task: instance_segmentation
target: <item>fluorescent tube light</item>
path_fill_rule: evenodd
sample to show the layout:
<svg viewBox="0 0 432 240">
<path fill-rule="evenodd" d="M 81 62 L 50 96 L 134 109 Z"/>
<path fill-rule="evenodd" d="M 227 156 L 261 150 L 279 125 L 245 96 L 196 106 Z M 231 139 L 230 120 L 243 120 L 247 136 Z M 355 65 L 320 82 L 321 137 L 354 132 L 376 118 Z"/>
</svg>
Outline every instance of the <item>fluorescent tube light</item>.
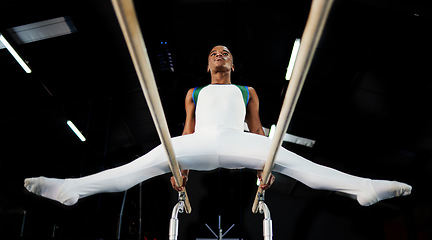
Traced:
<svg viewBox="0 0 432 240">
<path fill-rule="evenodd" d="M 0 34 L 0 40 L 2 43 L 8 50 L 12 55 L 25 71 L 27 73 L 31 73 L 32 71 L 22 58 L 19 55 L 4 37 L 3 34 Z"/>
<path fill-rule="evenodd" d="M 290 58 L 289 65 L 288 65 L 285 79 L 288 80 L 292 79 L 291 78 L 291 77 L 296 59 L 300 46 L 300 40 L 301 39 L 297 38 L 294 43 L 292 51 Z"/>
<path fill-rule="evenodd" d="M 73 131 L 78 137 L 82 142 L 86 141 L 86 139 L 73 123 L 69 120 L 68 119 L 67 124 Z"/>
</svg>

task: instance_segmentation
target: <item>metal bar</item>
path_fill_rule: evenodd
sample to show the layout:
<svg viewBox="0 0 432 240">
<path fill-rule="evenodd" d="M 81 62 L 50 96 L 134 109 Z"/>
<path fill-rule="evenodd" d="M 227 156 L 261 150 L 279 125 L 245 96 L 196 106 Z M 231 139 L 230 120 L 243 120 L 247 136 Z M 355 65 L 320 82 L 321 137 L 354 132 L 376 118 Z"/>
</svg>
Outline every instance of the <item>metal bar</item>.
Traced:
<svg viewBox="0 0 432 240">
<path fill-rule="evenodd" d="M 121 235 L 121 231 L 123 216 L 124 209 L 127 193 L 127 189 L 124 193 L 123 199 L 120 212 L 119 217 L 118 227 L 117 232 L 117 239 L 120 240 Z"/>
<path fill-rule="evenodd" d="M 224 237 L 235 225 L 236 224 L 231 224 L 233 225 L 221 236 Z"/>
<path fill-rule="evenodd" d="M 264 184 L 268 182 L 271 173 L 273 169 L 276 157 L 291 119 L 298 99 L 310 66 L 317 46 L 327 19 L 333 0 L 313 0 L 307 23 L 302 37 L 302 41 L 294 67 L 292 77 L 287 90 L 272 142 L 269 150 L 269 154 L 264 167 L 262 177 L 262 183 Z M 252 209 L 253 214 L 257 212 L 259 199 L 263 192 L 262 188 L 258 187 L 258 189 Z"/>
<path fill-rule="evenodd" d="M 25 210 L 23 210 L 23 215 L 21 228 L 20 235 L 21 239 L 24 235 L 24 230 L 26 219 L 27 211 Z"/>
<path fill-rule="evenodd" d="M 169 233 L 169 240 L 177 240 L 178 234 L 178 227 L 179 223 L 178 218 L 178 213 L 183 211 L 184 206 L 184 202 L 183 201 L 179 201 L 174 207 L 172 212 L 172 216 L 170 220 Z"/>
<path fill-rule="evenodd" d="M 262 214 L 264 214 L 263 225 L 263 236 L 264 240 L 272 240 L 273 235 L 272 226 L 272 222 L 270 214 L 270 211 L 266 204 L 262 201 L 259 204 L 259 209 Z"/>
<path fill-rule="evenodd" d="M 169 165 L 177 185 L 182 186 L 183 181 L 178 163 L 176 159 L 167 123 L 157 88 L 144 41 L 142 35 L 132 0 L 112 0 L 113 5 L 132 59 L 140 83 L 158 133 L 162 144 L 164 146 L 169 159 Z M 187 213 L 191 213 L 191 207 L 186 193 L 185 208 Z"/>
<path fill-rule="evenodd" d="M 218 237 L 218 235 L 210 228 L 208 224 L 205 224 L 205 225 L 211 232 L 217 239 Z"/>
<path fill-rule="evenodd" d="M 142 239 L 142 200 L 143 202 L 142 195 L 142 183 L 140 183 L 139 186 L 139 222 L 138 220 L 139 224 L 138 233 L 139 238 L 137 239 Z"/>
</svg>

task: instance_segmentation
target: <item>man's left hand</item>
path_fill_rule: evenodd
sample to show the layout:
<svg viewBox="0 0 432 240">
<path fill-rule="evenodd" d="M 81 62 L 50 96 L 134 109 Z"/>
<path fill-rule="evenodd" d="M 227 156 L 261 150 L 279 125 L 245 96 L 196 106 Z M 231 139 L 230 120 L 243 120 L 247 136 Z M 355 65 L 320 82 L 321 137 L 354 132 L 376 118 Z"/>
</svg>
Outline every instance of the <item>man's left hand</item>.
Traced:
<svg viewBox="0 0 432 240">
<path fill-rule="evenodd" d="M 274 182 L 275 182 L 275 178 L 273 174 L 270 174 L 270 176 L 268 182 L 265 184 L 262 183 L 262 175 L 263 171 L 262 170 L 258 170 L 257 175 L 257 176 L 259 179 L 261 184 L 260 185 L 260 189 L 261 187 L 264 191 L 265 190 L 269 189 Z"/>
</svg>

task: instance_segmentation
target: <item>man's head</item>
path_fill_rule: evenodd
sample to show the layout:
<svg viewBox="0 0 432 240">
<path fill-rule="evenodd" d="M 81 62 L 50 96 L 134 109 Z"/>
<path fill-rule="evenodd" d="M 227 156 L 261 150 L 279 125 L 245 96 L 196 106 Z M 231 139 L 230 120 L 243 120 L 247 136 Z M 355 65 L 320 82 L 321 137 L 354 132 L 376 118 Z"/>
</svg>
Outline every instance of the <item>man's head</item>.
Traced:
<svg viewBox="0 0 432 240">
<path fill-rule="evenodd" d="M 219 72 L 227 72 L 234 71 L 233 57 L 231 53 L 228 49 L 228 48 L 224 46 L 219 45 L 214 47 L 213 47 L 209 54 L 208 59 L 208 64 L 207 71 L 212 73 Z"/>
</svg>

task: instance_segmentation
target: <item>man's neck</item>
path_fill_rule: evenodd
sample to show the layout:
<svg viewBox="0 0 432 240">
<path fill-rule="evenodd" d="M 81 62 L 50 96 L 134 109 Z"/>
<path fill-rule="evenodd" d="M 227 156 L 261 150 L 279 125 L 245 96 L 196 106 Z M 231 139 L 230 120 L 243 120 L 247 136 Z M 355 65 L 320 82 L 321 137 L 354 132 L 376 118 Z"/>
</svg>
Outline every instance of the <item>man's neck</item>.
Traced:
<svg viewBox="0 0 432 240">
<path fill-rule="evenodd" d="M 230 73 L 232 72 L 219 72 L 215 73 L 212 73 L 211 76 L 211 84 L 231 84 L 231 80 Z"/>
</svg>

